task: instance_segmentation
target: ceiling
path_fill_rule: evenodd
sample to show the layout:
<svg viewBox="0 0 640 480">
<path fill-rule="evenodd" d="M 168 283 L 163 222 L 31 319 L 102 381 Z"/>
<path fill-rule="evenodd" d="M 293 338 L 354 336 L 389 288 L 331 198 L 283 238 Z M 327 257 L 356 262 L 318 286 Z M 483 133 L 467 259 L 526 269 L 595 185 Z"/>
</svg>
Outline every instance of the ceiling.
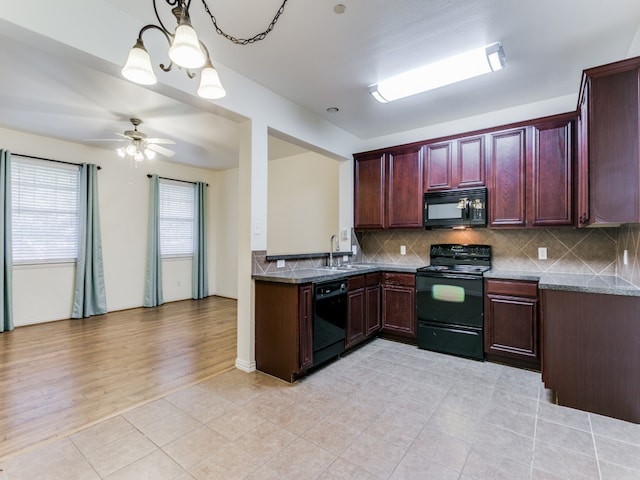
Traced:
<svg viewBox="0 0 640 480">
<path fill-rule="evenodd" d="M 229 68 L 364 140 L 561 96 L 577 95 L 581 70 L 625 58 L 639 41 L 640 3 L 636 0 L 585 1 L 581 0 L 476 0 L 463 2 L 451 0 L 289 0 L 280 19 L 264 41 L 244 46 L 236 45 L 216 34 L 200 0 L 191 5 L 191 20 L 222 74 Z M 89 140 L 115 138 L 115 133 L 131 128 L 128 119 L 135 115 L 145 122 L 139 129 L 152 136 L 176 139 L 174 160 L 210 168 L 227 168 L 237 165 L 239 133 L 238 122 L 244 118 L 198 98 L 147 89 L 128 82 L 107 68 L 98 68 L 79 53 L 52 42 L 35 41 L 23 31 L 17 36 L 13 26 L 0 20 L 0 62 L 4 68 L 0 80 L 0 126 L 105 148 L 118 146 Z M 369 85 L 400 72 L 471 48 L 501 41 L 507 58 L 505 70 L 386 104 L 376 103 L 366 91 Z M 283 0 L 206 0 L 223 30 L 237 37 L 249 37 L 265 29 Z M 155 22 L 151 0 L 104 0 L 125 14 L 139 20 L 139 26 Z M 306 148 L 271 136 L 269 148 L 271 157 L 298 153 Z M 139 31 L 120 31 L 118 24 L 112 27 L 132 45 Z M 168 25 L 171 19 L 165 1 L 158 1 L 159 14 Z M 155 64 L 166 60 L 157 52 L 147 45 Z M 73 13 L 76 23 L 91 12 L 91 8 Z M 343 14 L 334 13 L 334 6 L 340 2 L 347 8 Z M 338 107 L 337 113 L 326 112 L 328 107 Z M 183 75 L 180 71 L 156 75 Z"/>
</svg>

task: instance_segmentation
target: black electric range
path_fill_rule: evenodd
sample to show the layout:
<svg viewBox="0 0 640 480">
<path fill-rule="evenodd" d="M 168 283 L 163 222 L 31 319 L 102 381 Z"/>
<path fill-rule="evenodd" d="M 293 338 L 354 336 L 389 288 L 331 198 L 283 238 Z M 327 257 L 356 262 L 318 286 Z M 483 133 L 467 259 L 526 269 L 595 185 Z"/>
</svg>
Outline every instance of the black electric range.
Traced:
<svg viewBox="0 0 640 480">
<path fill-rule="evenodd" d="M 437 244 L 430 247 L 430 265 L 417 269 L 416 282 L 416 312 L 418 324 L 418 347 L 425 349 L 482 360 L 484 356 L 484 310 L 483 273 L 491 269 L 491 247 L 486 245 Z"/>
</svg>

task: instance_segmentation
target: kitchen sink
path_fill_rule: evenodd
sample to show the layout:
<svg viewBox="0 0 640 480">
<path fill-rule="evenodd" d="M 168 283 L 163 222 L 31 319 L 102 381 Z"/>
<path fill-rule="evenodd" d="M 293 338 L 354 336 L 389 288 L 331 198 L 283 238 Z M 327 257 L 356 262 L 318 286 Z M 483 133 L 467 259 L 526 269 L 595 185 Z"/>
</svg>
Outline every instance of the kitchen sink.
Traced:
<svg viewBox="0 0 640 480">
<path fill-rule="evenodd" d="M 345 271 L 363 269 L 370 268 L 370 267 L 366 265 L 348 264 L 344 264 L 346 265 L 334 266 L 329 266 L 319 267 L 319 269 L 326 270 L 330 270 Z"/>
</svg>

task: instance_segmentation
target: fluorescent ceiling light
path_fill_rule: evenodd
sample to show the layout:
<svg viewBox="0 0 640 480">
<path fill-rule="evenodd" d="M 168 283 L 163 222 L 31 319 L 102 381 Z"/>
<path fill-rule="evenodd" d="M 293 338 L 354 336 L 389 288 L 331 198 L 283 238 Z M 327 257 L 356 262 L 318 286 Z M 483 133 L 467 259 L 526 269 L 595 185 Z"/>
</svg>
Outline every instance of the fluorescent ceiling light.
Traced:
<svg viewBox="0 0 640 480">
<path fill-rule="evenodd" d="M 384 103 L 437 88 L 488 73 L 502 69 L 505 65 L 505 57 L 500 43 L 496 43 L 467 52 L 412 70 L 395 76 L 370 86 L 369 91 L 377 101 Z"/>
</svg>

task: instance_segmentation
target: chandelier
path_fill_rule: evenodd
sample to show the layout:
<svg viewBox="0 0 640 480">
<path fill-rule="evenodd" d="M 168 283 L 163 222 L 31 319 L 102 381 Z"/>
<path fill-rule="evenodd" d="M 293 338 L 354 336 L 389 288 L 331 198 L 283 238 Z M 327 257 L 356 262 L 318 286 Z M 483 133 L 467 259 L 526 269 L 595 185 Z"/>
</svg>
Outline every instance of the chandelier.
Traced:
<svg viewBox="0 0 640 480">
<path fill-rule="evenodd" d="M 168 65 L 159 64 L 160 68 L 166 72 L 170 71 L 174 64 L 184 69 L 189 78 L 194 78 L 196 74 L 192 70 L 201 69 L 200 76 L 200 81 L 197 92 L 199 96 L 208 99 L 218 99 L 225 96 L 226 92 L 220 80 L 219 75 L 212 63 L 208 49 L 199 39 L 195 30 L 192 26 L 189 11 L 192 0 L 164 0 L 170 7 L 177 24 L 173 33 L 165 26 L 160 17 L 157 6 L 157 0 L 152 0 L 154 12 L 159 25 L 149 24 L 141 29 L 135 44 L 130 51 L 126 63 L 121 72 L 124 77 L 133 82 L 144 85 L 152 85 L 156 83 L 157 79 L 153 71 L 150 56 L 143 43 L 142 36 L 146 31 L 151 29 L 160 31 L 168 42 L 170 47 L 168 53 L 170 61 Z M 249 38 L 243 39 L 234 37 L 224 32 L 218 25 L 215 17 L 204 0 L 202 1 L 206 12 L 209 16 L 217 33 L 235 44 L 246 45 L 262 40 L 271 32 L 283 11 L 288 0 L 284 0 L 271 22 L 266 30 Z M 145 148 L 136 150 L 144 155 Z"/>
</svg>

